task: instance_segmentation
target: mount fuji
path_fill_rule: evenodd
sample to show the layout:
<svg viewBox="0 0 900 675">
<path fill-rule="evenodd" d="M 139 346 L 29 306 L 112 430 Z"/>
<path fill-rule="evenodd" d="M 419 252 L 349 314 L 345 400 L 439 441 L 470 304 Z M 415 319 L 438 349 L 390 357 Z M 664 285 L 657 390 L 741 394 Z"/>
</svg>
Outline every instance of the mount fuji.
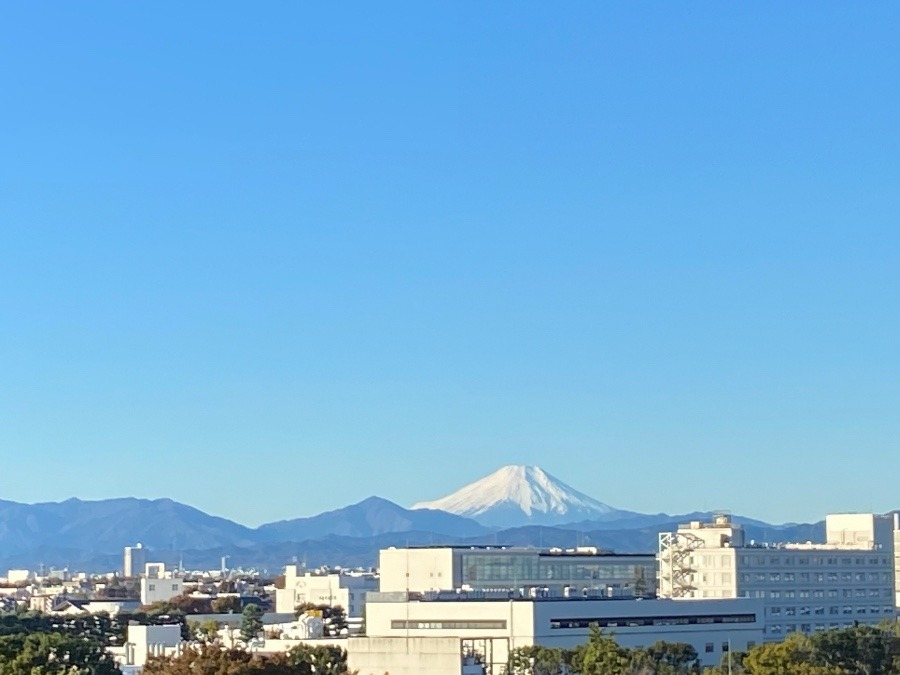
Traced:
<svg viewBox="0 0 900 675">
<path fill-rule="evenodd" d="M 444 511 L 473 519 L 485 526 L 505 528 L 527 525 L 556 525 L 587 520 L 603 520 L 608 521 L 638 515 L 632 512 L 619 510 L 578 491 L 536 466 L 509 465 L 438 500 L 416 503 L 411 509 L 428 509 Z"/>
</svg>

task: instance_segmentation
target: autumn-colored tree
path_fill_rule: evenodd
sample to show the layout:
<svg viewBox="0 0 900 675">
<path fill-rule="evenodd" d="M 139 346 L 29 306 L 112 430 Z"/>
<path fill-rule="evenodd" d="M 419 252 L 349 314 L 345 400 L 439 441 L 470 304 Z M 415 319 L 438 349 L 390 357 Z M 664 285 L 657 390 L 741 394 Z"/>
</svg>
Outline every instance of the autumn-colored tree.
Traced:
<svg viewBox="0 0 900 675">
<path fill-rule="evenodd" d="M 211 608 L 214 613 L 235 613 L 241 611 L 241 602 L 239 597 L 235 596 L 226 596 L 222 597 L 217 597 L 211 601 Z"/>
<path fill-rule="evenodd" d="M 346 675 L 346 653 L 335 647 L 312 647 L 301 644 L 284 654 L 261 656 L 242 649 L 223 649 L 210 645 L 204 645 L 198 649 L 188 649 L 176 657 L 151 657 L 144 669 L 144 675 Z"/>
</svg>

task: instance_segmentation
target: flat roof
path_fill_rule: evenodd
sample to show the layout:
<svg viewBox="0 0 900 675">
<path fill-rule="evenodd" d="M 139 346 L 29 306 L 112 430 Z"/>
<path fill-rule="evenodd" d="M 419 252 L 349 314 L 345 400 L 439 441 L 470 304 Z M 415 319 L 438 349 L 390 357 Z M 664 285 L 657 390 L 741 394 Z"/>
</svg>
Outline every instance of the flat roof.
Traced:
<svg viewBox="0 0 900 675">
<path fill-rule="evenodd" d="M 531 553 L 545 556 L 562 557 L 656 557 L 656 552 L 638 553 L 630 552 L 626 553 L 606 550 L 586 551 L 580 551 L 568 549 L 558 549 L 516 546 L 492 545 L 412 545 L 405 547 L 390 547 L 381 550 L 439 550 L 468 551 L 491 551 L 502 552 Z"/>
</svg>

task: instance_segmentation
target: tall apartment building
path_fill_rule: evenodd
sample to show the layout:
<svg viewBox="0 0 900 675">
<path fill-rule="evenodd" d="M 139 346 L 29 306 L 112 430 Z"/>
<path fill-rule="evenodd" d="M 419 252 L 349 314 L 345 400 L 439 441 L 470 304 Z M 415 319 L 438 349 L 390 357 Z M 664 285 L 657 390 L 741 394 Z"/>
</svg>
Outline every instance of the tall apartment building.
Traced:
<svg viewBox="0 0 900 675">
<path fill-rule="evenodd" d="M 693 522 L 679 526 L 677 532 L 659 534 L 659 597 L 679 599 L 708 598 L 755 598 L 763 601 L 766 639 L 774 642 L 795 631 L 809 632 L 859 623 L 875 623 L 895 617 L 896 601 L 900 596 L 895 585 L 895 541 L 900 542 L 896 517 L 871 514 L 833 514 L 826 517 L 826 543 L 802 543 L 763 545 L 745 541 L 743 529 L 727 516 L 717 516 L 712 523 Z"/>
<path fill-rule="evenodd" d="M 123 571 L 124 577 L 129 578 L 137 577 L 144 571 L 144 567 L 146 563 L 146 554 L 147 550 L 143 547 L 140 543 L 133 547 L 124 547 L 123 560 Z"/>
</svg>

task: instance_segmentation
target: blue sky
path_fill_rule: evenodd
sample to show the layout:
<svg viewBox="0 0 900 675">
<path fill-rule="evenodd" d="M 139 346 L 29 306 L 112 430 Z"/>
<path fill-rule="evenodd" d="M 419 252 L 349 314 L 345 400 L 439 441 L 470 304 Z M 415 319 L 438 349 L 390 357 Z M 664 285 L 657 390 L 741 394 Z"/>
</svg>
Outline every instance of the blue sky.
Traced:
<svg viewBox="0 0 900 675">
<path fill-rule="evenodd" d="M 376 494 L 404 504 L 440 496 L 507 463 L 536 464 L 590 495 L 621 508 L 652 512 L 720 508 L 776 521 L 817 519 L 827 511 L 900 509 L 896 478 L 900 465 L 900 89 L 899 5 L 828 3 L 366 3 L 313 7 L 306 3 L 89 3 L 7 3 L 0 27 L 0 404 L 1 498 L 27 502 L 129 495 L 173 498 L 247 524 L 316 513 Z"/>
</svg>

